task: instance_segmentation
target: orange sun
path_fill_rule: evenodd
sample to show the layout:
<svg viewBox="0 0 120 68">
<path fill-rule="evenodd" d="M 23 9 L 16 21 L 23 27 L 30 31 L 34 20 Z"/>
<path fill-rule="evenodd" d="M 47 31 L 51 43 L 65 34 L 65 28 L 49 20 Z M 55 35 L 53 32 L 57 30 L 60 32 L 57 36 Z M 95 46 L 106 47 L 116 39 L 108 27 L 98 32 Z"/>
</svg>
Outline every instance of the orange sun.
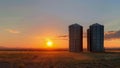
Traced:
<svg viewBox="0 0 120 68">
<path fill-rule="evenodd" d="M 47 42 L 47 46 L 51 47 L 53 44 L 53 42 L 49 41 Z"/>
<path fill-rule="evenodd" d="M 46 42 L 46 43 L 48 47 L 52 47 L 53 46 L 53 42 L 49 40 L 49 41 Z"/>
</svg>

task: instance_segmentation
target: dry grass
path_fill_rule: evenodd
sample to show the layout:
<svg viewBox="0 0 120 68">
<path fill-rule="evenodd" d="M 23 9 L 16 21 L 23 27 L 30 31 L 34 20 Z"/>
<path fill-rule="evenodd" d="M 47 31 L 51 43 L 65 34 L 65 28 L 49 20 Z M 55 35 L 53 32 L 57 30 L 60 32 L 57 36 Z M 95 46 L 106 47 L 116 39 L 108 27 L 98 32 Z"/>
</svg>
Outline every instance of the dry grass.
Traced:
<svg viewBox="0 0 120 68">
<path fill-rule="evenodd" d="M 72 53 L 65 51 L 32 51 L 34 52 L 30 51 L 0 51 L 0 68 L 120 68 L 120 52 L 112 53 L 113 52 L 109 53 L 86 53 L 88 52 L 84 53 Z"/>
</svg>

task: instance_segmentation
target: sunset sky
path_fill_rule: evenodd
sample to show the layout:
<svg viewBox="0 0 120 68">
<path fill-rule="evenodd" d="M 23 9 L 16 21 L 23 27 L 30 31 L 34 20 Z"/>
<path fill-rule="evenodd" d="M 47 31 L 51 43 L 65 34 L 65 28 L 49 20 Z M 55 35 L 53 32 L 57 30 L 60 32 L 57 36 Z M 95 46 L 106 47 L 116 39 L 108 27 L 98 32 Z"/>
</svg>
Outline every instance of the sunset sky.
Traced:
<svg viewBox="0 0 120 68">
<path fill-rule="evenodd" d="M 86 47 L 86 30 L 89 26 L 90 25 L 96 23 L 96 22 L 101 24 L 105 26 L 105 47 L 114 48 L 119 47 L 120 49 L 120 0 L 0 0 L 0 47 L 9 47 L 14 48 L 12 47 L 23 48 L 48 48 L 46 45 L 48 39 L 52 41 L 53 47 L 54 48 L 68 48 L 68 26 L 74 23 L 77 23 L 83 26 L 84 28 L 84 47 Z"/>
</svg>

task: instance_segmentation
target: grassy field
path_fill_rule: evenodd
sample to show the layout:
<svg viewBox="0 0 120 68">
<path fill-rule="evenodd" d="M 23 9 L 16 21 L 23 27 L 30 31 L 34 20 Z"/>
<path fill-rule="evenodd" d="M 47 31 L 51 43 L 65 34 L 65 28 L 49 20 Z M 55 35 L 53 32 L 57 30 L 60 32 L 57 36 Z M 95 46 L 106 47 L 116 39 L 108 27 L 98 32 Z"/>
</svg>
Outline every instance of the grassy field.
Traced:
<svg viewBox="0 0 120 68">
<path fill-rule="evenodd" d="M 99 53 L 90 53 L 86 52 L 80 53 L 71 53 L 67 51 L 0 51 L 0 68 L 120 68 L 120 52 L 115 52 Z"/>
</svg>

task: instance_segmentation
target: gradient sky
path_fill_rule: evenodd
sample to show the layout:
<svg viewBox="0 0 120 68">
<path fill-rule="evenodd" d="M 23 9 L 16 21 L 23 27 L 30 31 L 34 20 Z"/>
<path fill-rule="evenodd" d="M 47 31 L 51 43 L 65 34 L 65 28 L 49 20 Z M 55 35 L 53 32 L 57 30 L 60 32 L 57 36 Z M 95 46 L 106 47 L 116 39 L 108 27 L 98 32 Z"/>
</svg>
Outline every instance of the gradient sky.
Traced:
<svg viewBox="0 0 120 68">
<path fill-rule="evenodd" d="M 105 27 L 105 47 L 120 47 L 120 0 L 0 0 L 0 46 L 5 47 L 14 47 L 25 48 L 23 47 L 32 48 L 30 47 L 37 48 L 44 48 L 46 47 L 45 42 L 46 44 L 46 39 L 50 39 L 52 40 L 54 44 L 54 48 L 67 48 L 68 46 L 68 37 L 65 36 L 68 35 L 68 26 L 74 23 L 77 23 L 83 26 L 84 26 L 84 34 L 86 34 L 86 30 L 89 26 L 90 25 L 97 22 L 98 23 L 103 24 Z M 86 47 L 86 39 L 84 36 L 84 47 Z"/>
</svg>

